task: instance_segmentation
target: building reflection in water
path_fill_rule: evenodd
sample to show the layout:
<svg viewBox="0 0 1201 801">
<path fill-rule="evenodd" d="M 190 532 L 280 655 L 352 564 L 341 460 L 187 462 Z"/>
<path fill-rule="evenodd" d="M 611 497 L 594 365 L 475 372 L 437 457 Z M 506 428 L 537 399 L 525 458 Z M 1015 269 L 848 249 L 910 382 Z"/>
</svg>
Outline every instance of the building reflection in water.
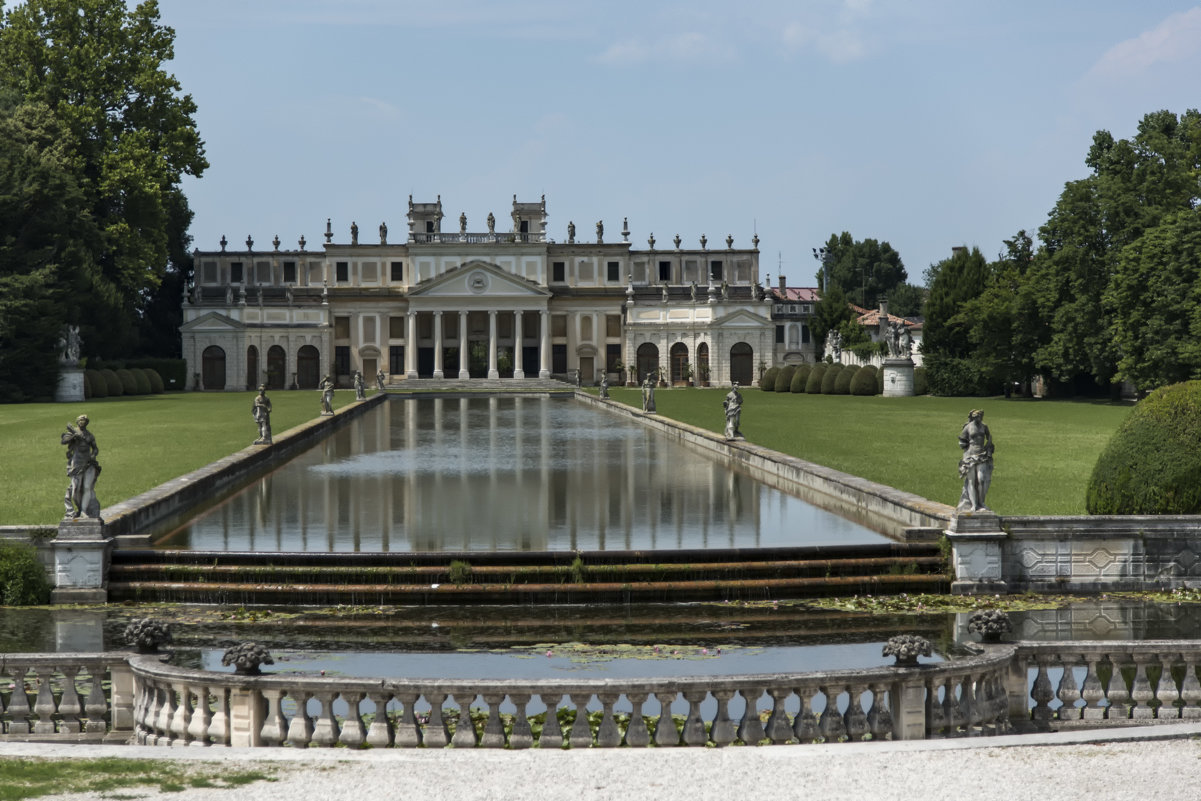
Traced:
<svg viewBox="0 0 1201 801">
<path fill-rule="evenodd" d="M 568 401 L 544 398 L 463 398 L 393 399 L 362 415 L 284 466 L 190 522 L 162 544 L 201 550 L 268 551 L 367 551 L 611 550 L 752 547 L 880 542 L 881 535 L 764 485 L 747 475 L 625 419 Z"/>
</svg>

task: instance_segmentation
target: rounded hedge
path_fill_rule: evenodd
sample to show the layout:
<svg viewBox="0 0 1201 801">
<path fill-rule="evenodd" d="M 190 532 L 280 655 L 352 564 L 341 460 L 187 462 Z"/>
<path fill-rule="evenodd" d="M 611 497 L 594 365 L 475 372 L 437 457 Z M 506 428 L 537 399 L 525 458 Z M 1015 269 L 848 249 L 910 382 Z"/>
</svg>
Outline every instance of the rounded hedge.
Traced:
<svg viewBox="0 0 1201 801">
<path fill-rule="evenodd" d="M 124 395 L 135 395 L 139 394 L 136 380 L 130 370 L 123 368 L 115 370 L 116 374 L 122 385 Z"/>
<path fill-rule="evenodd" d="M 925 367 L 916 367 L 914 371 L 914 394 L 917 396 L 923 396 L 929 394 L 929 389 L 927 376 Z"/>
<path fill-rule="evenodd" d="M 836 394 L 836 386 L 838 378 L 841 373 L 845 368 L 840 362 L 835 364 L 829 365 L 822 379 L 820 390 L 821 394 Z"/>
<path fill-rule="evenodd" d="M 859 369 L 854 366 L 846 366 L 838 375 L 835 384 L 835 390 L 834 394 L 845 395 L 849 395 L 852 381 Z"/>
<path fill-rule="evenodd" d="M 877 394 L 877 380 L 879 372 L 876 367 L 870 365 L 862 367 L 855 371 L 849 386 L 850 394 L 858 396 L 871 396 Z"/>
<path fill-rule="evenodd" d="M 760 380 L 760 388 L 765 391 L 774 391 L 777 377 L 780 369 L 776 367 L 771 367 L 765 371 Z"/>
<path fill-rule="evenodd" d="M 165 385 L 163 379 L 157 370 L 150 368 L 142 368 L 143 373 L 145 374 L 150 384 L 152 394 L 163 394 L 165 391 Z"/>
<path fill-rule="evenodd" d="M 824 377 L 830 366 L 825 363 L 817 363 L 812 369 L 805 385 L 805 392 L 808 394 L 820 394 Z"/>
<path fill-rule="evenodd" d="M 130 369 L 130 372 L 135 382 L 136 390 L 136 394 L 141 395 L 146 395 L 151 394 L 152 390 L 150 380 L 143 369 Z"/>
<path fill-rule="evenodd" d="M 91 381 L 89 371 L 84 370 L 83 379 L 84 398 L 89 399 L 93 397 L 92 392 Z"/>
<path fill-rule="evenodd" d="M 1161 388 L 1138 403 L 1115 433 L 1097 461 L 1087 487 L 1086 508 L 1089 514 L 1101 515 L 1170 514 L 1201 514 L 1201 452 L 1196 445 L 1201 436 L 1201 381 L 1190 381 Z"/>
<path fill-rule="evenodd" d="M 107 392 L 107 396 L 112 397 L 120 396 L 124 394 L 124 387 L 122 381 L 114 370 L 106 368 L 100 371 L 106 386 Z"/>
<path fill-rule="evenodd" d="M 789 392 L 792 380 L 796 370 L 795 365 L 786 365 L 782 367 L 777 375 L 775 384 L 774 391 L 779 392 Z"/>
<path fill-rule="evenodd" d="M 804 393 L 807 381 L 812 369 L 810 365 L 803 364 L 798 366 L 793 376 L 789 389 L 793 393 Z"/>
<path fill-rule="evenodd" d="M 99 370 L 93 369 L 86 369 L 85 376 L 90 392 L 90 397 L 97 398 L 103 398 L 108 396 L 106 380 Z"/>
</svg>

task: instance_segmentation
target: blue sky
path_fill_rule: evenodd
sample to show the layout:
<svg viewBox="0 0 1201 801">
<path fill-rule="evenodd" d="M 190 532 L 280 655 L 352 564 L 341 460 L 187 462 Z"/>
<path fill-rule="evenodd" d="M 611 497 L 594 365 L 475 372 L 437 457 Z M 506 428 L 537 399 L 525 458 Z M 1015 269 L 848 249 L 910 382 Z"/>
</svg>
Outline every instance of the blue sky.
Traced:
<svg viewBox="0 0 1201 801">
<path fill-rule="evenodd" d="M 650 232 L 663 248 L 675 234 L 694 247 L 700 236 L 745 247 L 758 231 L 762 274 L 786 274 L 790 286 L 812 286 L 816 267 L 810 250 L 838 231 L 889 241 L 902 255 L 912 282 L 957 244 L 976 245 L 991 258 L 1018 229 L 1038 230 L 1066 182 L 1088 174 L 1083 160 L 1096 129 L 1129 138 L 1146 112 L 1201 107 L 1201 4 L 1097 0 L 978 2 L 958 0 L 781 0 L 657 2 L 538 0 L 352 0 L 320 3 L 307 0 L 160 0 L 161 20 L 176 30 L 176 58 L 168 66 L 199 105 L 197 120 L 211 166 L 201 179 L 184 182 L 192 208 L 194 246 L 214 250 L 222 234 L 239 244 L 250 234 L 262 248 L 277 234 L 288 248 L 303 234 L 314 247 L 331 217 L 337 241 L 348 241 L 352 219 L 370 240 L 382 220 L 394 241 L 405 235 L 407 200 L 443 200 L 449 230 L 463 211 L 476 232 L 490 211 L 506 222 L 511 201 L 547 197 L 550 235 L 564 241 L 569 219 L 586 238 L 602 219 L 610 242 L 627 216 L 635 245 L 643 248 Z"/>
</svg>

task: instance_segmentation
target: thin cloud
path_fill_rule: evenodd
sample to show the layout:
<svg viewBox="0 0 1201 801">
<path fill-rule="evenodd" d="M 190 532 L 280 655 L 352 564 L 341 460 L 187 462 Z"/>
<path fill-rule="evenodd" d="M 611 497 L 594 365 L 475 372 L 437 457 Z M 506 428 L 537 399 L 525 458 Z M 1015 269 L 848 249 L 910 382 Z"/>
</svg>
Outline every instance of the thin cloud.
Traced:
<svg viewBox="0 0 1201 801">
<path fill-rule="evenodd" d="M 358 101 L 367 106 L 381 116 L 391 119 L 401 118 L 402 114 L 400 108 L 390 102 L 377 98 L 365 96 L 358 96 Z"/>
<path fill-rule="evenodd" d="M 730 62 L 735 56 L 735 49 L 729 44 L 697 31 L 689 31 L 662 37 L 653 41 L 634 39 L 624 40 L 611 45 L 597 58 L 601 63 L 620 66 L 626 66 L 653 62 L 676 63 L 699 63 Z"/>
<path fill-rule="evenodd" d="M 1168 16 L 1158 25 L 1134 38 L 1119 43 L 1108 50 L 1089 71 L 1090 75 L 1105 77 L 1127 77 L 1141 73 L 1158 63 L 1180 63 L 1201 54 L 1201 7 Z"/>
</svg>

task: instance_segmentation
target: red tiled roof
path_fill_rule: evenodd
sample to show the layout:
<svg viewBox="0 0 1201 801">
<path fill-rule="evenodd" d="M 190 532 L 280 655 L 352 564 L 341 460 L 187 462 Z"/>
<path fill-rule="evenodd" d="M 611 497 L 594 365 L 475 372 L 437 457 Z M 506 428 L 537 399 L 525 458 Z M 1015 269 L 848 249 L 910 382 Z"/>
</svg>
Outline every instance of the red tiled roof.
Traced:
<svg viewBox="0 0 1201 801">
<path fill-rule="evenodd" d="M 778 288 L 773 288 L 772 292 L 775 297 L 783 301 L 790 302 L 817 302 L 819 299 L 817 288 L 801 287 L 787 287 L 782 290 Z"/>
</svg>

